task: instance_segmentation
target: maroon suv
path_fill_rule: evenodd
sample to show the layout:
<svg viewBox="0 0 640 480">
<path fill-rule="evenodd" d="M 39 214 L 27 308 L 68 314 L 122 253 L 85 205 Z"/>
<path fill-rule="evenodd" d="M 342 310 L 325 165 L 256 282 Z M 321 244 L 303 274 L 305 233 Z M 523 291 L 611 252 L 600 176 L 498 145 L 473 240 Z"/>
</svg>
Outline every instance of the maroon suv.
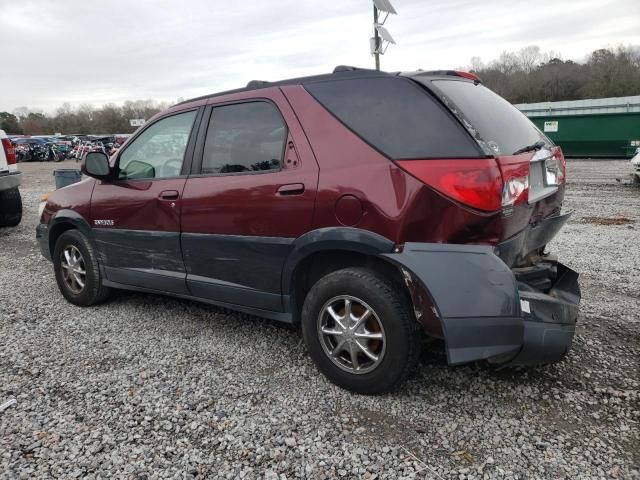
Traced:
<svg viewBox="0 0 640 480">
<path fill-rule="evenodd" d="M 43 254 L 53 260 L 57 283 L 65 298 L 76 305 L 93 305 L 106 299 L 111 288 L 161 293 L 215 304 L 300 326 L 311 356 L 320 370 L 336 384 L 358 392 L 375 393 L 393 389 L 416 365 L 423 335 L 443 339 L 450 365 L 480 360 L 505 365 L 529 365 L 558 361 L 569 350 L 574 333 L 580 297 L 576 273 L 558 262 L 544 250 L 569 216 L 561 213 L 566 167 L 561 151 L 520 112 L 469 73 L 448 71 L 393 74 L 340 66 L 331 74 L 274 82 L 251 82 L 246 88 L 185 101 L 155 116 L 110 159 L 98 151 L 86 155 L 82 171 L 91 178 L 51 193 L 36 232 Z"/>
</svg>

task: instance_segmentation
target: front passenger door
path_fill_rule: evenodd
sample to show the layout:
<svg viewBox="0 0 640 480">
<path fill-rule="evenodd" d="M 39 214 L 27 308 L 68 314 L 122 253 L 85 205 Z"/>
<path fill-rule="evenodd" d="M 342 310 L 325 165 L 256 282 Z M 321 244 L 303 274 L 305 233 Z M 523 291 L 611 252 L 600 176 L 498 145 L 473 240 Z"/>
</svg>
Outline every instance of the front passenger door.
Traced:
<svg viewBox="0 0 640 480">
<path fill-rule="evenodd" d="M 161 291 L 187 294 L 185 272 L 180 246 L 180 216 L 182 205 L 182 195 L 186 179 L 185 158 L 190 158 L 193 143 L 191 138 L 199 111 L 192 110 L 164 117 L 156 121 L 125 146 L 118 156 L 118 179 L 114 181 L 97 181 L 92 197 L 91 210 L 94 236 L 100 259 L 107 280 L 123 284 Z"/>
</svg>

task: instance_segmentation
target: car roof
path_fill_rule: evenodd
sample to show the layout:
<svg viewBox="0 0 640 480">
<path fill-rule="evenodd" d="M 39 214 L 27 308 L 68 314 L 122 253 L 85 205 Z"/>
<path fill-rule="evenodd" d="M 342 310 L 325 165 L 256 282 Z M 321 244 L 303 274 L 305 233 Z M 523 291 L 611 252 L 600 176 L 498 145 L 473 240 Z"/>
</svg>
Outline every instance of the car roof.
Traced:
<svg viewBox="0 0 640 480">
<path fill-rule="evenodd" d="M 471 82 L 468 78 L 464 78 L 460 76 L 455 76 L 458 72 L 451 70 L 446 70 L 426 71 L 420 70 L 408 72 L 388 72 L 350 66 L 336 66 L 332 73 L 286 79 L 272 82 L 270 81 L 252 80 L 244 87 L 210 94 L 186 100 L 173 105 L 173 107 L 220 96 L 237 93 L 258 90 L 263 88 L 284 86 L 287 85 L 302 85 L 320 82 L 358 78 L 409 77 L 410 78 L 418 76 L 423 77 L 429 77 L 433 79 L 440 79 L 455 80 Z"/>
<path fill-rule="evenodd" d="M 186 100 L 178 103 L 174 106 L 181 105 L 189 103 L 219 96 L 243 92 L 258 90 L 263 88 L 284 86 L 285 85 L 303 85 L 317 82 L 355 78 L 372 77 L 386 77 L 397 76 L 400 72 L 392 73 L 368 69 L 346 66 L 337 66 L 332 73 L 286 79 L 272 82 L 270 81 L 252 80 L 244 87 L 210 94 Z"/>
</svg>

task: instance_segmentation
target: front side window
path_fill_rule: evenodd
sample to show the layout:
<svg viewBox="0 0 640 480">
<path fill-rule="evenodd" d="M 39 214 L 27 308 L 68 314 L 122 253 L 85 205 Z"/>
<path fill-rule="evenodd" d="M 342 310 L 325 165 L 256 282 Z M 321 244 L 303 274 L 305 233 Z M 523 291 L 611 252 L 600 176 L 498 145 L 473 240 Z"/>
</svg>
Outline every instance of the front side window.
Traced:
<svg viewBox="0 0 640 480">
<path fill-rule="evenodd" d="M 134 140 L 120 156 L 119 165 L 119 178 L 124 180 L 137 179 L 151 179 L 175 177 L 180 175 L 189 137 L 196 115 L 196 111 L 190 111 L 161 119 L 149 127 Z"/>
<path fill-rule="evenodd" d="M 258 101 L 214 107 L 207 131 L 203 159 L 202 174 L 250 173 L 255 172 L 280 170 L 282 162 L 287 131 L 285 123 L 276 107 L 269 102 Z"/>
</svg>

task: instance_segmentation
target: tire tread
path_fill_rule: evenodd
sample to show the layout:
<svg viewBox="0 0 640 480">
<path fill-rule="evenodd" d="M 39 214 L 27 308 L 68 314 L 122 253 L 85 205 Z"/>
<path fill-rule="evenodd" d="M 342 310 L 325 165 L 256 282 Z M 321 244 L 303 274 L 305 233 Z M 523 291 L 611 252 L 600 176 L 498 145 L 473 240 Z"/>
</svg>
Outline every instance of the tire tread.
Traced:
<svg viewBox="0 0 640 480">
<path fill-rule="evenodd" d="M 18 187 L 0 191 L 0 227 L 10 227 L 17 226 L 20 222 L 22 218 L 22 211 L 23 209 L 21 196 Z"/>
<path fill-rule="evenodd" d="M 65 232 L 57 239 L 53 257 L 55 273 L 59 288 L 64 297 L 70 302 L 79 306 L 90 306 L 104 302 L 109 297 L 111 289 L 103 285 L 96 253 L 93 247 L 84 234 L 78 230 L 72 229 Z M 63 283 L 59 266 L 59 259 L 61 250 L 68 244 L 72 244 L 84 250 L 83 257 L 86 252 L 85 263 L 85 269 L 87 273 L 86 287 L 91 287 L 77 295 L 70 294 Z M 91 265 L 89 269 L 89 261 Z"/>
</svg>

